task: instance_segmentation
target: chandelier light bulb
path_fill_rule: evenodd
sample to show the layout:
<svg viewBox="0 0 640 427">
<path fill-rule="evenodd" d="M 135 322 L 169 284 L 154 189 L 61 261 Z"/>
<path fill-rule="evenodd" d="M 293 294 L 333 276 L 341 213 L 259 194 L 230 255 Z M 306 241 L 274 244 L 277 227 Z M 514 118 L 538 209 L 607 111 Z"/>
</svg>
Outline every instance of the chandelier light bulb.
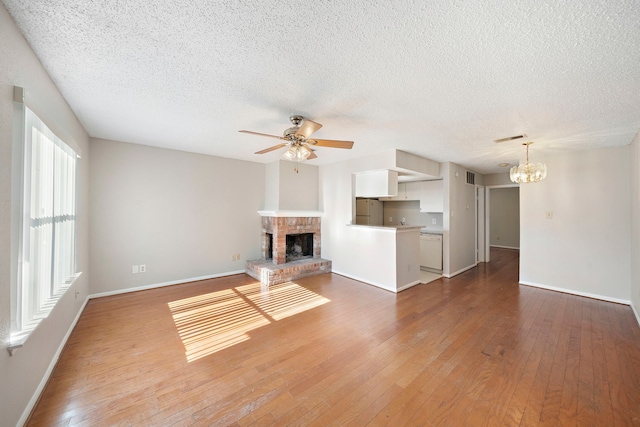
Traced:
<svg viewBox="0 0 640 427">
<path fill-rule="evenodd" d="M 513 166 L 510 171 L 510 178 L 512 182 L 519 183 L 525 183 L 538 182 L 544 179 L 547 174 L 547 166 L 543 163 L 529 163 L 528 151 L 529 147 L 534 142 L 528 142 L 523 144 L 526 146 L 526 163 L 523 165 Z"/>
</svg>

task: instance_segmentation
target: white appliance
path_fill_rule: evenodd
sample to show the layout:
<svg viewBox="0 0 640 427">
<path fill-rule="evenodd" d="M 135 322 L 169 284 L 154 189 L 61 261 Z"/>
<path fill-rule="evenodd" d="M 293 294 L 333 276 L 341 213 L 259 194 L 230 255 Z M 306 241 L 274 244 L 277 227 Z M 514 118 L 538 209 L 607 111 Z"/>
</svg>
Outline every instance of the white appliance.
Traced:
<svg viewBox="0 0 640 427">
<path fill-rule="evenodd" d="M 383 203 L 375 199 L 361 198 L 356 199 L 356 224 L 367 225 L 383 225 Z"/>
<path fill-rule="evenodd" d="M 420 265 L 425 268 L 442 271 L 442 235 L 438 234 L 421 234 L 420 239 Z"/>
</svg>

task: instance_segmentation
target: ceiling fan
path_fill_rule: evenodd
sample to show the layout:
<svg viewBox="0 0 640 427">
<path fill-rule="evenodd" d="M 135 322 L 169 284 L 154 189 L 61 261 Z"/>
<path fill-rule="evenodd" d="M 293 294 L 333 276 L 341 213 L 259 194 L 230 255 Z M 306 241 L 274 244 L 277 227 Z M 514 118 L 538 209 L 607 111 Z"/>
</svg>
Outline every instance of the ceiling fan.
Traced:
<svg viewBox="0 0 640 427">
<path fill-rule="evenodd" d="M 244 130 L 240 130 L 239 132 L 274 138 L 284 141 L 284 142 L 256 152 L 255 154 L 264 154 L 287 146 L 288 148 L 284 155 L 287 160 L 298 161 L 303 161 L 309 159 L 313 159 L 317 157 L 311 146 L 336 148 L 351 149 L 354 143 L 353 141 L 330 140 L 324 139 L 309 139 L 311 135 L 322 127 L 322 125 L 298 115 L 293 115 L 289 118 L 293 126 L 285 130 L 282 136 L 273 135 Z"/>
</svg>

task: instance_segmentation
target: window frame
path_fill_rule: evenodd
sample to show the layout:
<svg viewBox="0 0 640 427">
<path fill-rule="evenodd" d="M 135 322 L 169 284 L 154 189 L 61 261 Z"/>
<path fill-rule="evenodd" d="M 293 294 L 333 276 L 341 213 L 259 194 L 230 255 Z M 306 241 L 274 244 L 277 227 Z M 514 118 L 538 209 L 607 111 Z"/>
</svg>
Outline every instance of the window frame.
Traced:
<svg viewBox="0 0 640 427">
<path fill-rule="evenodd" d="M 77 254 L 78 241 L 77 232 L 78 161 L 80 156 L 76 149 L 56 135 L 46 123 L 24 103 L 24 91 L 16 86 L 14 100 L 17 106 L 16 128 L 14 134 L 17 143 L 13 148 L 20 152 L 14 156 L 15 178 L 20 180 L 20 185 L 13 188 L 21 194 L 14 202 L 19 205 L 19 224 L 15 229 L 17 234 L 16 259 L 17 265 L 12 280 L 12 316 L 9 352 L 21 347 L 42 320 L 46 319 L 60 299 L 82 273 L 78 271 Z M 50 178 L 37 179 L 36 173 L 50 174 Z M 39 275 L 45 279 L 38 282 L 31 280 Z M 34 237 L 45 245 L 33 244 Z M 44 263 L 34 264 L 41 255 Z M 43 232 L 44 238 L 38 238 L 39 232 Z M 34 184 L 41 187 L 34 192 Z M 34 212 L 35 207 L 40 213 Z"/>
</svg>

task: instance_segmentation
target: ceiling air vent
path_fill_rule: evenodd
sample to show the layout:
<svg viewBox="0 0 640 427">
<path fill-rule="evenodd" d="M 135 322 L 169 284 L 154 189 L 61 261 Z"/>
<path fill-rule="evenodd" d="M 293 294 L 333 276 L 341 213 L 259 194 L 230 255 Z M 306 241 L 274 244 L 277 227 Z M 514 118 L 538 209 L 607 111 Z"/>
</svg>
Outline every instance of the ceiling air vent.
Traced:
<svg viewBox="0 0 640 427">
<path fill-rule="evenodd" d="M 466 174 L 466 183 L 468 184 L 475 185 L 475 174 L 472 172 L 467 171 Z"/>
<path fill-rule="evenodd" d="M 494 140 L 495 143 L 499 143 L 506 142 L 518 139 L 523 138 L 527 136 L 526 134 L 520 134 L 522 135 L 518 135 L 504 138 Z"/>
</svg>

